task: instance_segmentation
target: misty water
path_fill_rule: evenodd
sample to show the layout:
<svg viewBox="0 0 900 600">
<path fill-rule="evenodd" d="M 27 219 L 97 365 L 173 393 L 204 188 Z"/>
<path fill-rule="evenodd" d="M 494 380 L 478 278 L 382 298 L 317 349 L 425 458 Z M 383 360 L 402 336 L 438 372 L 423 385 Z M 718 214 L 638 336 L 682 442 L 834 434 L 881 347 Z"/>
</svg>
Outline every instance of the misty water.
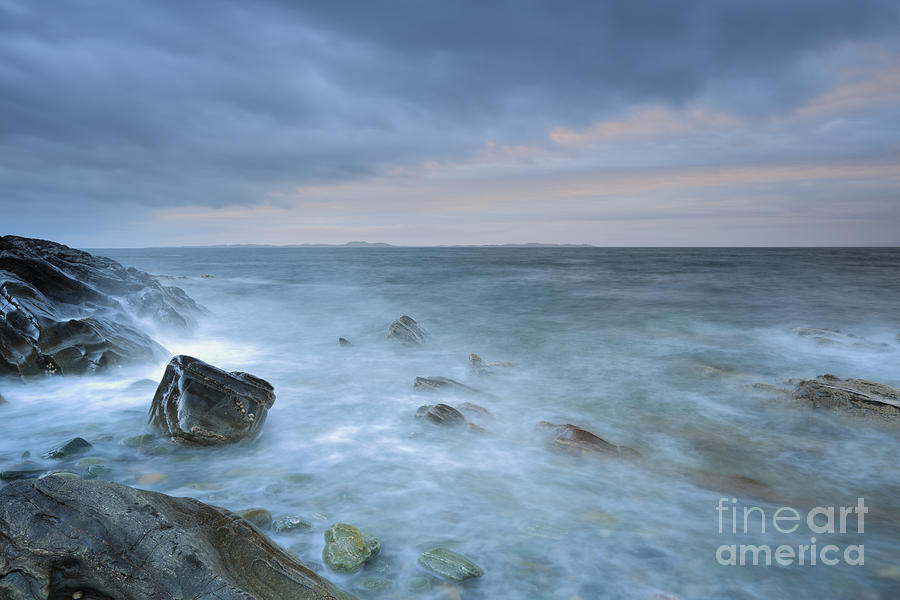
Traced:
<svg viewBox="0 0 900 600">
<path fill-rule="evenodd" d="M 900 386 L 900 249 L 838 249 L 362 248 L 217 248 L 92 251 L 168 279 L 210 310 L 197 331 L 185 338 L 158 337 L 171 354 L 190 354 L 225 369 L 247 371 L 273 383 L 277 397 L 260 438 L 251 444 L 220 448 L 185 448 L 163 441 L 164 453 L 121 446 L 125 437 L 147 432 L 147 409 L 167 361 L 86 377 L 54 377 L 21 385 L 2 381 L 0 461 L 9 466 L 27 449 L 35 456 L 77 434 L 95 444 L 90 455 L 110 459 L 109 479 L 178 496 L 189 496 L 230 509 L 265 507 L 275 516 L 296 515 L 312 523 L 311 530 L 271 537 L 328 578 L 362 598 L 728 598 L 895 597 L 900 583 L 900 427 L 836 411 L 815 408 L 782 392 L 791 380 L 829 373 Z M 737 506 L 794 507 L 802 514 L 816 506 L 855 505 L 860 497 L 870 509 L 861 535 L 852 516 L 848 533 L 816 535 L 819 546 L 864 544 L 864 565 L 722 566 L 715 559 L 720 544 L 810 544 L 811 532 L 803 525 L 793 535 L 755 528 L 748 534 L 719 533 L 716 508 L 720 497 L 737 498 Z M 323 531 L 334 522 L 348 522 L 381 539 L 382 553 L 357 575 L 339 575 L 322 566 Z M 574 455 L 553 450 L 535 425 L 541 421 L 576 424 L 641 454 L 637 459 Z M 428 575 L 415 563 L 419 553 L 438 544 L 462 553 L 486 569 L 485 576 L 455 586 L 416 578 Z M 439 402 L 458 405 L 474 401 L 492 414 L 468 416 L 488 433 L 445 430 L 415 419 L 417 406 Z M 406 313 L 431 334 L 425 346 L 415 347 L 385 340 L 390 322 Z M 485 392 L 481 395 L 413 391 L 416 376 L 447 376 Z M 469 367 L 468 354 L 514 364 L 480 376 Z M 727 483 L 740 475 L 767 485 L 756 498 Z M 388 591 L 364 591 L 367 577 L 390 581 Z M 352 341 L 352 348 L 338 345 L 339 335 Z"/>
</svg>

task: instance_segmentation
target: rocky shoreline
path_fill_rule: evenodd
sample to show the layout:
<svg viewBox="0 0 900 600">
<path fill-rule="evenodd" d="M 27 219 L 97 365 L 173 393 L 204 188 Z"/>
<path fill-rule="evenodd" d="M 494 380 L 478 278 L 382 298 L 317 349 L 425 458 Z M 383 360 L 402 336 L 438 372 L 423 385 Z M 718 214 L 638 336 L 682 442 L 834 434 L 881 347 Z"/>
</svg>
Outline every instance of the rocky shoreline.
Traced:
<svg viewBox="0 0 900 600">
<path fill-rule="evenodd" d="M 75 436 L 40 454 L 2 465 L 0 496 L 0 597 L 15 600 L 66 597 L 90 598 L 351 598 L 270 540 L 264 531 L 283 533 L 311 529 L 299 515 L 271 515 L 264 507 L 232 512 L 188 498 L 176 498 L 115 483 L 114 464 L 91 455 L 92 442 Z M 178 288 L 163 286 L 149 274 L 51 242 L 8 236 L 0 239 L 0 375 L 22 378 L 97 373 L 122 364 L 157 361 L 170 356 L 149 334 L 156 330 L 188 332 L 205 310 Z M 173 445 L 190 452 L 206 452 L 205 446 L 252 444 L 261 433 L 276 396 L 274 386 L 258 376 L 239 371 L 228 372 L 193 356 L 172 356 L 160 383 L 147 382 L 148 420 L 154 431 L 121 439 L 121 445 L 143 453 L 166 452 Z M 766 483 L 737 473 L 713 473 L 693 468 L 676 472 L 645 459 L 640 445 L 610 441 L 576 424 L 543 422 L 536 416 L 535 436 L 547 449 L 580 459 L 619 460 L 640 468 L 682 478 L 700 488 L 767 499 L 776 494 Z M 436 400 L 409 412 L 410 422 L 422 422 L 423 431 L 467 436 L 494 435 L 492 404 L 497 398 L 477 388 L 441 375 L 414 379 L 411 389 Z M 824 375 L 815 379 L 794 381 L 784 393 L 815 408 L 842 410 L 896 423 L 900 413 L 900 391 L 875 382 Z M 334 574 L 357 573 L 378 559 L 382 542 L 353 524 L 337 522 L 324 531 L 321 561 Z M 439 545 L 419 553 L 423 587 L 442 582 L 454 584 L 485 575 L 485 569 L 470 558 Z M 410 348 L 432 343 L 430 334 L 411 317 L 405 314 L 388 326 L 387 340 Z M 488 362 L 474 353 L 468 359 L 473 376 L 488 378 L 515 366 L 505 361 Z M 363 593 L 389 588 L 390 579 L 374 576 L 364 578 Z M 343 336 L 338 341 L 351 354 L 360 350 Z"/>
</svg>

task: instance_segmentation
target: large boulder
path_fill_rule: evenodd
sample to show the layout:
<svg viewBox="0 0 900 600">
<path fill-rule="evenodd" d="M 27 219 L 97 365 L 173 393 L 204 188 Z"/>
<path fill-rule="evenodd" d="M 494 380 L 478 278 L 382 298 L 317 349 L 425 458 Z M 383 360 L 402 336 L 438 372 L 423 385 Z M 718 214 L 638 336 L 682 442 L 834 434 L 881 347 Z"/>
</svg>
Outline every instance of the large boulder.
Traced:
<svg viewBox="0 0 900 600">
<path fill-rule="evenodd" d="M 408 316 L 404 315 L 398 319 L 391 323 L 387 337 L 389 339 L 397 340 L 416 345 L 422 344 L 426 341 L 427 334 L 418 324 L 415 320 Z"/>
<path fill-rule="evenodd" d="M 203 445 L 213 445 L 254 439 L 260 433 L 268 411 L 275 399 L 273 386 L 264 380 L 244 372 L 227 372 L 190 356 L 180 355 L 172 358 L 157 389 L 151 405 L 149 420 L 161 433 L 178 441 Z"/>
<path fill-rule="evenodd" d="M 858 379 L 843 379 L 827 374 L 814 379 L 800 381 L 793 392 L 796 398 L 806 400 L 816 407 L 847 409 L 851 411 L 894 419 L 900 417 L 900 389 L 874 382 Z"/>
<path fill-rule="evenodd" d="M 324 600 L 350 597 L 280 549 L 246 521 L 229 512 L 189 498 L 176 498 L 111 482 L 52 476 L 44 478 L 15 481 L 0 491 L 0 598 L 7 600 L 38 600 L 73 598 L 88 600 L 171 600 L 189 598 L 196 600 Z"/>
<path fill-rule="evenodd" d="M 128 362 L 152 360 L 164 356 L 164 350 L 141 329 L 144 322 L 165 329 L 181 329 L 193 326 L 202 309 L 179 288 L 163 286 L 147 273 L 124 266 L 108 258 L 95 256 L 54 242 L 11 236 L 0 237 L 0 374 L 30 375 L 65 373 L 86 373 Z"/>
</svg>

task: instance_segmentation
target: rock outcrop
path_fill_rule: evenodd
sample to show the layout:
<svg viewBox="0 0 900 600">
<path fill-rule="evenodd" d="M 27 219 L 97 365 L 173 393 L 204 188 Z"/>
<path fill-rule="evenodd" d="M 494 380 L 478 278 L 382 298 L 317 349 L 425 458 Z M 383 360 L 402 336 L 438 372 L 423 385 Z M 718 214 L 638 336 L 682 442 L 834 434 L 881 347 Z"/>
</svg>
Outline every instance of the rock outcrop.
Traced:
<svg viewBox="0 0 900 600">
<path fill-rule="evenodd" d="M 39 600 L 69 598 L 89 600 L 173 600 L 187 598 L 195 600 L 330 600 L 350 597 L 287 554 L 246 521 L 229 512 L 189 498 L 176 498 L 105 481 L 52 476 L 43 479 L 18 480 L 0 490 L 0 598 L 7 600 Z"/>
<path fill-rule="evenodd" d="M 815 407 L 847 409 L 851 411 L 891 418 L 900 418 L 900 390 L 883 384 L 859 379 L 841 379 L 829 374 L 814 379 L 800 381 L 793 392 L 796 398 L 808 401 Z"/>
<path fill-rule="evenodd" d="M 426 341 L 427 333 L 418 324 L 415 320 L 408 316 L 404 315 L 398 319 L 391 323 L 387 337 L 389 339 L 401 341 L 411 344 L 418 345 L 422 344 Z"/>
<path fill-rule="evenodd" d="M 49 241 L 10 236 L 0 237 L 0 373 L 24 376 L 64 373 L 86 373 L 133 361 L 153 360 L 165 355 L 164 349 L 142 330 L 141 321 L 166 329 L 182 329 L 192 326 L 202 309 L 179 288 L 164 286 L 148 274 L 133 268 L 126 268 L 114 260 L 97 256 Z"/>
<path fill-rule="evenodd" d="M 157 389 L 151 405 L 149 420 L 161 433 L 178 441 L 202 445 L 214 445 L 254 439 L 260 433 L 268 411 L 275 399 L 273 387 L 264 380 L 244 372 L 227 372 L 190 356 L 178 355 L 171 360 Z"/>
</svg>

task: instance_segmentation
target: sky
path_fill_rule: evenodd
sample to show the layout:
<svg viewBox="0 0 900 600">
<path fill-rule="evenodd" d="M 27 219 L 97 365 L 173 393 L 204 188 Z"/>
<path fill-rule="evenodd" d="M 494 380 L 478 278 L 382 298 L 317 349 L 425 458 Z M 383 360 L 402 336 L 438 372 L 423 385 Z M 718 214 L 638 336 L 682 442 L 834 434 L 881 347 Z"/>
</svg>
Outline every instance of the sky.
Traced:
<svg viewBox="0 0 900 600">
<path fill-rule="evenodd" d="M 359 240 L 407 245 L 523 243 L 585 243 L 616 246 L 900 245 L 900 3 L 895 0 L 564 1 L 416 0 L 268 1 L 0 0 L 0 233 L 52 239 L 77 247 L 335 243 Z"/>
</svg>

